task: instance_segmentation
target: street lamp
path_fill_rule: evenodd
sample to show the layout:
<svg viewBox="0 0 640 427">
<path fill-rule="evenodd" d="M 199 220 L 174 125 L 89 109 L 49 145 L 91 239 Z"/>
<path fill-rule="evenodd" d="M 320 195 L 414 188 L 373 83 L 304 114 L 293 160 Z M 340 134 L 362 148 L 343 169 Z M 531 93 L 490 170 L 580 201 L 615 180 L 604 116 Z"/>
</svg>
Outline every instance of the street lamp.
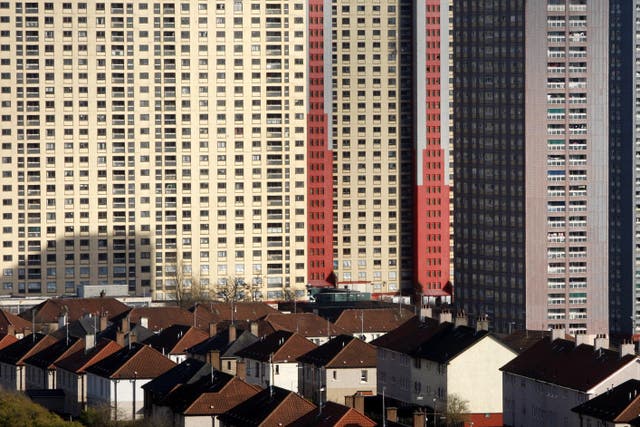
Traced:
<svg viewBox="0 0 640 427">
<path fill-rule="evenodd" d="M 437 398 L 434 397 L 433 399 L 433 403 L 434 419 L 434 427 L 437 427 L 437 412 L 436 408 Z"/>
</svg>

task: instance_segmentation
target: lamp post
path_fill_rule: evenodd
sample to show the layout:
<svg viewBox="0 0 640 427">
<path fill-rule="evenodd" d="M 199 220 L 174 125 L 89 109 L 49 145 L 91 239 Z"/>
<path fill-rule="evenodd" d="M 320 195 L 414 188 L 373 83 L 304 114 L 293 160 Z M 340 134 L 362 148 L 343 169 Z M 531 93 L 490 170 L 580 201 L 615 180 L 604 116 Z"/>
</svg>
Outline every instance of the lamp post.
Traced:
<svg viewBox="0 0 640 427">
<path fill-rule="evenodd" d="M 433 404 L 434 418 L 434 427 L 437 427 L 437 413 L 436 406 L 437 400 L 434 396 L 433 400 Z"/>
<path fill-rule="evenodd" d="M 386 427 L 386 417 L 385 398 L 385 389 L 387 388 L 383 386 L 382 395 L 382 423 L 383 427 Z"/>
</svg>

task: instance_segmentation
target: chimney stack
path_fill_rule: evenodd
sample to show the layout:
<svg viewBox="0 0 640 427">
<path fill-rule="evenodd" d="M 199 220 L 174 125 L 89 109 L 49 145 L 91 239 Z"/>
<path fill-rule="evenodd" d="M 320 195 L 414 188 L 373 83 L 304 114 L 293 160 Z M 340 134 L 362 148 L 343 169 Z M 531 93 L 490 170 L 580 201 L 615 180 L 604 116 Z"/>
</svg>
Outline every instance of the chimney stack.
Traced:
<svg viewBox="0 0 640 427">
<path fill-rule="evenodd" d="M 107 327 L 108 320 L 106 312 L 102 312 L 100 315 L 99 320 L 99 330 L 100 332 L 104 331 Z"/>
<path fill-rule="evenodd" d="M 229 343 L 231 343 L 235 342 L 237 337 L 237 333 L 235 324 L 231 324 L 228 329 L 229 341 Z"/>
<path fill-rule="evenodd" d="M 217 334 L 217 324 L 215 323 L 209 323 L 209 336 L 212 337 L 216 336 Z"/>
<path fill-rule="evenodd" d="M 94 334 L 88 334 L 84 336 L 85 344 L 85 352 L 87 352 L 93 348 L 95 347 L 96 341 L 96 335 Z"/>
<path fill-rule="evenodd" d="M 564 339 L 566 334 L 565 332 L 565 328 L 554 327 L 552 328 L 551 329 L 551 341 L 555 341 L 557 339 Z"/>
<path fill-rule="evenodd" d="M 608 349 L 609 347 L 609 340 L 606 334 L 598 334 L 595 339 L 594 342 L 594 350 L 604 349 Z"/>
<path fill-rule="evenodd" d="M 454 322 L 455 327 L 462 326 L 468 326 L 468 319 L 466 314 L 464 311 L 460 311 L 456 313 L 456 314 Z"/>
<path fill-rule="evenodd" d="M 116 334 L 116 343 L 122 347 L 125 347 L 125 333 L 121 331 L 117 331 Z"/>
<path fill-rule="evenodd" d="M 120 328 L 121 332 L 125 333 L 125 334 L 129 332 L 129 325 L 130 327 L 129 319 L 129 315 L 127 314 L 128 315 L 123 318 L 122 317 Z"/>
<path fill-rule="evenodd" d="M 217 350 L 212 350 L 210 351 L 209 352 L 209 364 L 214 367 L 213 368 L 217 370 L 221 370 L 221 363 L 220 352 Z"/>
<path fill-rule="evenodd" d="M 425 422 L 425 413 L 421 411 L 417 410 L 413 413 L 413 427 L 423 427 L 426 425 Z"/>
<path fill-rule="evenodd" d="M 432 318 L 433 316 L 432 308 L 428 305 L 422 305 L 420 309 L 420 320 L 424 322 L 426 318 Z"/>
<path fill-rule="evenodd" d="M 257 337 L 259 336 L 259 330 L 258 323 L 254 321 L 253 320 L 250 324 L 250 333 Z"/>
<path fill-rule="evenodd" d="M 13 325 L 8 325 L 7 328 L 7 335 L 15 336 L 15 326 Z"/>
<path fill-rule="evenodd" d="M 621 344 L 620 349 L 620 357 L 623 357 L 627 355 L 635 355 L 636 353 L 635 347 L 635 343 L 631 341 L 625 341 Z"/>
<path fill-rule="evenodd" d="M 30 327 L 25 327 L 24 330 L 24 337 L 26 337 L 32 334 L 33 332 Z"/>
<path fill-rule="evenodd" d="M 580 333 L 576 332 L 575 338 L 575 342 L 576 346 L 583 345 L 581 344 L 591 345 L 592 343 L 589 336 L 585 333 Z"/>
<path fill-rule="evenodd" d="M 150 320 L 146 317 L 140 317 L 140 322 L 139 320 L 140 326 L 141 326 L 148 329 L 148 320 Z"/>
<path fill-rule="evenodd" d="M 439 323 L 449 322 L 450 324 L 452 321 L 452 314 L 449 310 L 445 309 L 442 309 L 439 316 Z"/>
<path fill-rule="evenodd" d="M 395 407 L 387 407 L 386 410 L 386 419 L 389 421 L 393 422 L 397 422 L 398 421 L 397 412 L 397 408 Z"/>
<path fill-rule="evenodd" d="M 236 366 L 236 376 L 243 381 L 246 380 L 246 362 L 244 361 L 237 361 Z"/>
<path fill-rule="evenodd" d="M 487 315 L 482 315 L 477 318 L 476 325 L 476 332 L 484 331 L 488 331 L 489 329 L 489 319 Z"/>
<path fill-rule="evenodd" d="M 132 344 L 137 342 L 137 337 L 135 333 L 136 332 L 130 331 L 128 335 L 129 344 Z"/>
</svg>

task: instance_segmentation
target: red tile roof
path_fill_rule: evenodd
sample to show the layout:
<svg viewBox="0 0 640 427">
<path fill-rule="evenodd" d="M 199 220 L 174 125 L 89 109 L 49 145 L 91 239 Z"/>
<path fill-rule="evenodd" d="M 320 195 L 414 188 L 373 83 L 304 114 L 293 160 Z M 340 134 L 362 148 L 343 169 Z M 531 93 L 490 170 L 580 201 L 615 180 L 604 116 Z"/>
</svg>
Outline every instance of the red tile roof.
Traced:
<svg viewBox="0 0 640 427">
<path fill-rule="evenodd" d="M 528 378 L 554 384 L 571 389 L 586 392 L 603 381 L 608 377 L 622 368 L 638 359 L 636 355 L 627 355 L 621 358 L 618 352 L 606 349 L 594 350 L 593 346 L 584 344 L 576 346 L 574 342 L 562 339 L 557 339 L 553 341 L 549 338 L 544 338 L 532 346 L 501 368 L 502 371 L 507 372 Z"/>
<path fill-rule="evenodd" d="M 347 331 L 343 330 L 327 320 L 313 313 L 291 313 L 289 314 L 271 314 L 265 317 L 260 323 L 260 335 L 263 335 L 263 331 L 269 332 L 269 329 L 276 331 L 282 330 L 291 332 L 295 332 L 305 337 L 319 337 L 334 336 L 347 333 Z"/>
<path fill-rule="evenodd" d="M 48 299 L 29 310 L 20 314 L 19 316 L 28 321 L 32 321 L 32 310 L 36 310 L 35 323 L 55 323 L 63 312 L 67 310 L 68 320 L 70 322 L 75 321 L 89 313 L 98 314 L 106 312 L 110 320 L 116 317 L 125 311 L 130 310 L 128 306 L 114 298 L 106 297 L 99 297 L 95 298 L 52 298 Z"/>
<path fill-rule="evenodd" d="M 91 365 L 122 349 L 122 346 L 111 340 L 103 339 L 97 345 L 88 351 L 83 348 L 68 356 L 56 362 L 56 366 L 62 369 L 79 374 L 83 373 Z M 84 346 L 84 339 L 81 340 Z"/>
<path fill-rule="evenodd" d="M 267 427 L 290 426 L 296 421 L 316 409 L 316 405 L 293 392 L 275 386 L 264 390 L 227 411 L 219 417 L 222 422 L 238 426 L 262 426 Z"/>
<path fill-rule="evenodd" d="M 4 310 L 0 310 L 0 333 L 8 333 L 8 326 L 13 326 L 16 333 L 24 333 L 24 328 L 32 328 L 32 323 L 20 317 L 9 312 Z"/>
<path fill-rule="evenodd" d="M 15 336 L 6 334 L 1 337 L 0 339 L 0 350 L 18 341 L 18 340 Z"/>
<path fill-rule="evenodd" d="M 105 378 L 128 378 L 153 379 L 177 365 L 176 364 L 151 347 L 137 343 L 133 343 L 130 348 L 126 347 L 110 355 L 98 362 L 87 368 L 86 371 Z"/>
<path fill-rule="evenodd" d="M 122 313 L 117 320 L 120 320 L 128 315 L 131 323 L 139 323 L 141 318 L 146 318 L 148 326 L 145 326 L 152 331 L 159 331 L 174 325 L 193 325 L 193 313 L 179 307 L 139 307 L 131 309 L 128 313 Z"/>
<path fill-rule="evenodd" d="M 321 412 L 317 410 L 311 412 L 301 418 L 292 424 L 291 427 L 352 427 L 356 426 L 363 427 L 373 427 L 377 425 L 374 421 L 369 418 L 355 409 L 329 401 L 324 404 Z"/>
<path fill-rule="evenodd" d="M 377 351 L 374 346 L 349 335 L 341 335 L 299 357 L 298 361 L 328 368 L 347 368 L 376 367 L 377 361 Z"/>
<path fill-rule="evenodd" d="M 198 312 L 202 312 L 203 319 L 207 317 L 207 323 L 215 323 L 223 321 L 254 321 L 263 318 L 268 315 L 273 314 L 281 314 L 278 310 L 262 302 L 237 302 L 233 304 L 229 303 L 215 302 L 205 304 L 199 304 L 195 306 Z M 208 315 L 203 314 L 208 311 Z M 193 306 L 191 311 L 193 311 Z"/>
<path fill-rule="evenodd" d="M 16 342 L 0 350 L 0 361 L 17 366 L 24 365 L 24 360 L 52 345 L 58 341 L 56 338 L 50 335 L 44 335 L 37 333 L 31 334 Z"/>
<path fill-rule="evenodd" d="M 364 332 L 388 332 L 396 328 L 415 316 L 413 312 L 406 309 L 388 308 L 380 308 L 378 309 L 366 309 L 361 310 L 355 309 L 350 309 L 344 310 L 335 322 L 336 327 L 342 328 L 352 334 Z"/>
<path fill-rule="evenodd" d="M 203 415 L 218 415 L 225 412 L 255 395 L 262 389 L 257 386 L 248 384 L 237 377 L 233 377 L 226 385 L 216 392 L 206 392 L 201 394 L 183 413 L 188 416 Z"/>
</svg>

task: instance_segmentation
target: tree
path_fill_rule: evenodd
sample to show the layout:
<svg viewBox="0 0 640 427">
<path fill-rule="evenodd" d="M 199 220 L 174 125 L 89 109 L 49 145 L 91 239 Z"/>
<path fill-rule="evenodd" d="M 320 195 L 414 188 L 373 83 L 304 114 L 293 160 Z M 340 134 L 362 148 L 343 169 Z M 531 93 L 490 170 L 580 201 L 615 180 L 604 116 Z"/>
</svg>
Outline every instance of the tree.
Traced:
<svg viewBox="0 0 640 427">
<path fill-rule="evenodd" d="M 174 297 L 178 306 L 184 308 L 188 308 L 199 302 L 209 301 L 210 297 L 203 290 L 200 281 L 199 276 L 192 274 L 191 265 L 185 265 L 183 260 L 181 259 L 175 263 L 166 264 L 165 269 L 165 275 L 169 280 L 174 282 Z"/>
<path fill-rule="evenodd" d="M 216 287 L 216 297 L 225 302 L 234 302 L 250 300 L 252 291 L 251 286 L 246 283 L 244 279 L 233 277 L 228 277 L 221 282 L 220 281 Z"/>
<path fill-rule="evenodd" d="M 0 392 L 0 427 L 28 427 L 32 426 L 41 427 L 83 427 L 78 423 L 65 421 L 41 406 L 33 402 L 22 394 L 6 392 Z"/>
<path fill-rule="evenodd" d="M 446 425 L 452 427 L 457 427 L 462 425 L 468 420 L 469 416 L 469 412 L 468 401 L 463 399 L 457 394 L 449 394 L 447 398 L 446 417 Z"/>
</svg>

